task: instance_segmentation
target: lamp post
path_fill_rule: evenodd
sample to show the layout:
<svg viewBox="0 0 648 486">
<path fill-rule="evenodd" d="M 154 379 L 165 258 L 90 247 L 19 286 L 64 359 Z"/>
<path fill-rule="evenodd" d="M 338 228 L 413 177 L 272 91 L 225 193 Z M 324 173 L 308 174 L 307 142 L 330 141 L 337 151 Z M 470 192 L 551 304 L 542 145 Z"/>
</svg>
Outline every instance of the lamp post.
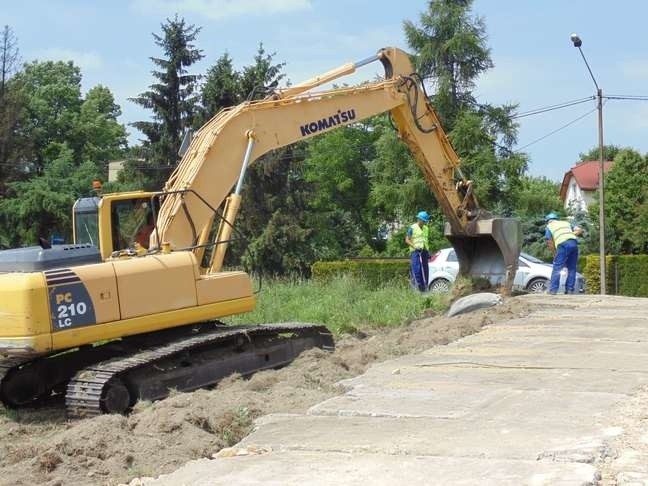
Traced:
<svg viewBox="0 0 648 486">
<path fill-rule="evenodd" d="M 600 274 L 600 295 L 606 295 L 606 273 L 605 250 L 605 225 L 604 202 L 604 152 L 603 137 L 602 90 L 599 86 L 581 49 L 582 41 L 578 35 L 574 33 L 570 38 L 573 44 L 579 51 L 582 57 L 597 90 L 598 129 L 599 147 L 599 162 L 600 166 L 599 177 L 599 220 Z"/>
</svg>

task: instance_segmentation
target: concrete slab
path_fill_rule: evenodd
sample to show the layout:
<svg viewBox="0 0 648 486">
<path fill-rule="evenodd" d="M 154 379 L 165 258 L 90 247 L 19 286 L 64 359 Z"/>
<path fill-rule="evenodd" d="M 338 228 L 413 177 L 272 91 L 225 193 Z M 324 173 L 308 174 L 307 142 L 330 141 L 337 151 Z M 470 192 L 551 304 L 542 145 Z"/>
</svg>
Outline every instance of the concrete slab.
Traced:
<svg viewBox="0 0 648 486">
<path fill-rule="evenodd" d="M 438 484 L 502 486 L 537 485 L 579 485 L 594 484 L 596 480 L 596 470 L 592 465 L 579 463 L 572 464 L 529 461 L 501 460 L 487 460 L 476 458 L 376 455 L 359 456 L 355 454 L 341 453 L 323 455 L 317 452 L 292 451 L 288 452 L 273 452 L 263 455 L 225 458 L 212 461 L 208 460 L 195 461 L 170 475 L 161 477 L 155 484 L 162 486 L 214 486 L 239 484 L 253 486 L 329 485 L 352 484 L 371 484 L 375 486 Z M 470 471 L 474 474 L 468 477 L 465 471 Z"/>
<path fill-rule="evenodd" d="M 492 420 L 481 417 L 458 420 L 446 419 L 414 418 L 315 416 L 291 415 L 268 415 L 259 424 L 258 429 L 240 443 L 243 447 L 251 446 L 281 451 L 318 451 L 324 455 L 331 453 L 413 455 L 528 460 L 559 457 L 561 462 L 592 462 L 598 458 L 604 449 L 604 441 L 617 430 L 607 430 L 603 424 L 596 424 L 594 420 L 573 422 L 546 413 L 541 417 L 531 417 L 517 414 L 509 419 L 502 420 L 502 415 Z"/>
<path fill-rule="evenodd" d="M 551 390 L 557 394 L 571 391 L 594 392 L 606 392 L 612 389 L 621 394 L 631 394 L 637 387 L 646 382 L 646 372 L 635 372 L 613 371 L 602 369 L 571 369 L 551 368 L 525 369 L 523 374 L 517 367 L 475 366 L 467 364 L 447 365 L 441 364 L 433 367 L 433 371 L 424 363 L 413 364 L 393 361 L 380 365 L 376 365 L 364 375 L 340 382 L 347 390 L 347 395 L 356 396 L 362 393 L 380 393 L 384 390 L 387 396 L 395 392 L 404 394 L 411 390 L 427 390 L 438 391 L 451 384 L 463 387 L 469 391 L 476 386 L 498 389 L 504 387 L 519 390 Z M 471 396 L 466 396 L 466 400 L 471 400 Z"/>
<path fill-rule="evenodd" d="M 360 416 L 381 417 L 424 417 L 444 419 L 468 419 L 480 417 L 493 421 L 503 415 L 505 422 L 515 417 L 526 419 L 527 415 L 539 420 L 545 413 L 553 414 L 556 407 L 562 407 L 560 417 L 572 423 L 584 419 L 590 421 L 627 397 L 625 394 L 588 392 L 571 392 L 563 391 L 557 394 L 553 389 L 537 390 L 518 390 L 510 388 L 501 388 L 494 390 L 487 386 L 471 386 L 446 384 L 440 384 L 433 389 L 411 389 L 389 390 L 373 388 L 360 388 L 341 396 L 332 398 L 311 408 L 308 413 L 314 415 Z"/>
</svg>

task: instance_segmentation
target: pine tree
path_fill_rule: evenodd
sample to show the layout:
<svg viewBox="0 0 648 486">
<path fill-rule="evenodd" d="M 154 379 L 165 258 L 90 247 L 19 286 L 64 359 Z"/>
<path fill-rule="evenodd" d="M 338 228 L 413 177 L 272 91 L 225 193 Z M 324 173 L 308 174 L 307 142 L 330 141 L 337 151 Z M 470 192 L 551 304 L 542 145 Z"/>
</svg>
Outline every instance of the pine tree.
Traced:
<svg viewBox="0 0 648 486">
<path fill-rule="evenodd" d="M 527 160 L 524 154 L 513 153 L 512 149 L 517 137 L 517 125 L 511 116 L 517 105 L 513 104 L 498 106 L 477 102 L 473 95 L 473 89 L 479 76 L 493 66 L 487 42 L 485 22 L 481 17 L 471 15 L 473 0 L 430 0 L 426 11 L 420 14 L 420 26 L 405 20 L 404 25 L 406 37 L 415 54 L 414 59 L 416 68 L 423 79 L 431 82 L 434 92 L 430 98 L 455 149 L 461 158 L 464 175 L 475 182 L 475 190 L 479 200 L 490 208 L 503 213 L 510 213 L 520 179 L 526 170 Z"/>
<path fill-rule="evenodd" d="M 479 75 L 493 66 L 486 40 L 486 31 L 484 19 L 470 15 L 473 0 L 430 0 L 428 4 L 428 10 L 420 14 L 420 27 L 410 21 L 403 22 L 408 45 L 416 52 L 415 68 L 423 78 L 431 80 L 436 92 L 432 97 L 433 103 L 442 120 L 446 131 L 450 131 L 454 125 L 455 118 L 463 106 L 474 102 L 471 91 Z"/>
<path fill-rule="evenodd" d="M 276 53 L 266 53 L 263 43 L 259 43 L 258 49 L 254 59 L 255 63 L 244 68 L 241 77 L 241 89 L 243 97 L 248 100 L 257 100 L 265 97 L 278 87 L 280 82 L 284 79 L 285 75 L 281 72 L 286 62 L 273 64 Z"/>
<path fill-rule="evenodd" d="M 215 65 L 208 70 L 202 90 L 201 97 L 202 104 L 200 116 L 196 117 L 195 127 L 199 128 L 219 111 L 224 108 L 236 105 L 242 101 L 241 92 L 241 76 L 233 67 L 233 62 L 228 53 L 224 53 L 217 61 Z"/>
<path fill-rule="evenodd" d="M 193 43 L 201 29 L 190 25 L 176 15 L 173 19 L 168 19 L 161 25 L 162 35 L 152 34 L 156 43 L 162 50 L 165 57 L 161 58 L 151 57 L 150 59 L 159 70 L 152 71 L 157 82 L 151 85 L 149 90 L 130 100 L 153 111 L 153 121 L 139 121 L 131 125 L 143 132 L 146 137 L 144 145 L 152 174 L 150 187 L 160 189 L 178 160 L 178 152 L 182 140 L 183 132 L 192 126 L 199 99 L 196 91 L 199 75 L 189 74 L 187 68 L 204 57 L 201 50 L 196 48 Z"/>
</svg>

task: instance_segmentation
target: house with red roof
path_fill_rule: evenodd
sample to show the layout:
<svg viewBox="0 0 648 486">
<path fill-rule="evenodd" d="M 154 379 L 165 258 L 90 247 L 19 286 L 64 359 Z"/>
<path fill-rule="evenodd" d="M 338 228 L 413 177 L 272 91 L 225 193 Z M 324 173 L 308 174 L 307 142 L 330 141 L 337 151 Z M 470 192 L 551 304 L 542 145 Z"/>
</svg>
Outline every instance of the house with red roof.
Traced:
<svg viewBox="0 0 648 486">
<path fill-rule="evenodd" d="M 566 210 L 577 211 L 575 210 L 587 211 L 589 206 L 594 200 L 594 194 L 599 185 L 600 161 L 583 161 L 571 168 L 564 176 L 560 190 L 560 197 L 564 204 Z M 606 161 L 604 164 L 604 171 L 608 172 L 613 165 L 613 161 Z"/>
</svg>

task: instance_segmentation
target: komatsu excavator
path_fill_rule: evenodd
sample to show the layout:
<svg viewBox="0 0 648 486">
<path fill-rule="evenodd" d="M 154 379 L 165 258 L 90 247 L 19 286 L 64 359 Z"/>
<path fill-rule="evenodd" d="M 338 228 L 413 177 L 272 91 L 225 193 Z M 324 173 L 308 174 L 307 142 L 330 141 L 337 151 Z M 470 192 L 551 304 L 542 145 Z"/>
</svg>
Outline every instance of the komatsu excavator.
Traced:
<svg viewBox="0 0 648 486">
<path fill-rule="evenodd" d="M 247 167 L 266 152 L 389 111 L 401 138 L 409 147 L 447 219 L 445 233 L 458 253 L 461 274 L 488 278 L 494 284 L 510 290 L 517 263 L 521 236 L 517 220 L 491 217 L 479 206 L 471 182 L 461 173 L 460 164 L 426 95 L 421 79 L 414 73 L 407 53 L 395 48 L 384 48 L 371 58 L 345 65 L 297 85 L 281 89 L 266 98 L 222 110 L 199 130 L 161 193 L 117 193 L 83 200 L 74 207 L 74 244 L 22 248 L 0 252 L 0 397 L 5 406 L 15 407 L 64 394 L 68 416 L 79 417 L 125 412 L 138 400 L 162 399 L 171 388 L 186 391 L 213 384 L 232 372 L 246 374 L 287 364 L 303 350 L 315 346 L 331 350 L 335 344 L 325 326 L 298 324 L 246 326 L 223 326 L 217 319 L 254 310 L 255 298 L 250 277 L 243 271 L 222 271 L 224 256 L 232 237 Z M 385 79 L 353 87 L 313 90 L 374 61 L 383 63 Z"/>
</svg>

